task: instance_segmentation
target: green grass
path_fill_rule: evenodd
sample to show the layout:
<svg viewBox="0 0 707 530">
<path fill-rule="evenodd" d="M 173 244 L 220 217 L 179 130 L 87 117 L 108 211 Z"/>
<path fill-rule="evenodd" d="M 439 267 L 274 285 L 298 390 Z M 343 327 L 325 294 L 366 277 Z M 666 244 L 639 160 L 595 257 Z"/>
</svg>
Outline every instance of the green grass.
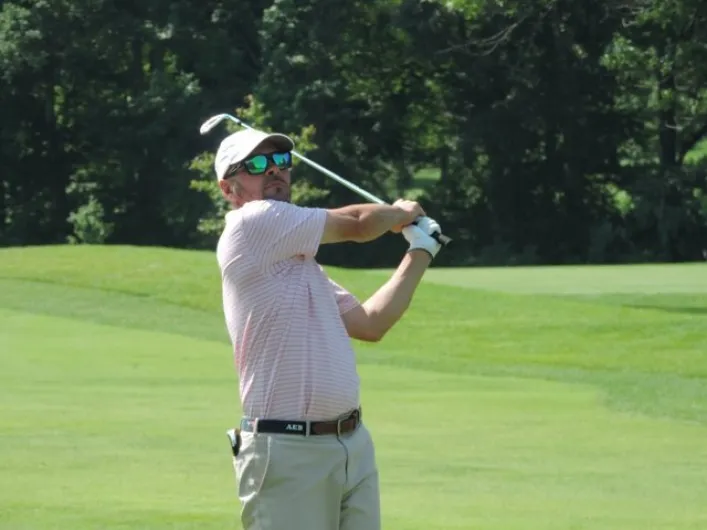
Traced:
<svg viewBox="0 0 707 530">
<path fill-rule="evenodd" d="M 384 527 L 393 530 L 433 529 L 704 529 L 707 522 L 707 264 L 686 265 L 480 269 L 430 269 L 406 318 L 378 345 L 356 343 L 367 422 L 374 435 L 381 471 Z M 16 530 L 63 529 L 238 529 L 239 511 L 225 430 L 239 418 L 236 378 L 222 318 L 218 271 L 213 253 L 122 247 L 46 247 L 0 250 L 0 528 Z M 330 267 L 331 275 L 363 299 L 385 280 L 390 271 L 350 271 Z"/>
<path fill-rule="evenodd" d="M 412 182 L 409 188 L 405 190 L 404 196 L 412 200 L 416 200 L 423 193 L 430 190 L 440 178 L 441 174 L 439 168 L 430 167 L 421 169 L 415 172 Z"/>
</svg>

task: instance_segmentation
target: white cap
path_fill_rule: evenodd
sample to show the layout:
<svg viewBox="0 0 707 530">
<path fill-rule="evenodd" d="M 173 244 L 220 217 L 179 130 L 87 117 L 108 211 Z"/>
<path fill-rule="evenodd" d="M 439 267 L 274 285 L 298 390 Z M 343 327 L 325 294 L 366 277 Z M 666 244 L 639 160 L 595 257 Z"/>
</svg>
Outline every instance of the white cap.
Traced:
<svg viewBox="0 0 707 530">
<path fill-rule="evenodd" d="M 223 179 L 225 174 L 229 167 L 236 163 L 241 162 L 250 154 L 262 143 L 267 140 L 271 141 L 280 149 L 286 151 L 290 151 L 294 149 L 294 141 L 289 137 L 285 135 L 277 133 L 267 133 L 253 129 L 244 129 L 228 136 L 221 143 L 216 154 L 214 164 L 217 177 L 219 181 Z"/>
</svg>

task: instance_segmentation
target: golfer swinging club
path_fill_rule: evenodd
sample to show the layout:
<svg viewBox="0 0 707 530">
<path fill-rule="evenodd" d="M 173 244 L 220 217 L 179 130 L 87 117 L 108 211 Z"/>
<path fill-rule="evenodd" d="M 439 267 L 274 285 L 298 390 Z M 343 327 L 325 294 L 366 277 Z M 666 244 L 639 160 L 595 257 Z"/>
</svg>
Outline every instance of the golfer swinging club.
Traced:
<svg viewBox="0 0 707 530">
<path fill-rule="evenodd" d="M 391 205 L 359 204 L 333 209 L 299 207 L 290 203 L 293 140 L 287 136 L 246 129 L 225 137 L 216 154 L 215 170 L 223 196 L 232 205 L 216 250 L 222 277 L 223 308 L 239 378 L 241 404 L 244 417 L 238 427 L 230 431 L 243 530 L 376 530 L 381 528 L 378 473 L 372 439 L 362 420 L 358 377 L 351 339 L 378 342 L 405 312 L 422 277 L 441 245 L 429 235 L 442 230 L 415 201 L 400 200 Z M 372 241 L 389 231 L 403 234 L 410 246 L 393 276 L 363 303 L 328 277 L 315 258 L 320 245 L 347 241 L 362 242 Z"/>
</svg>

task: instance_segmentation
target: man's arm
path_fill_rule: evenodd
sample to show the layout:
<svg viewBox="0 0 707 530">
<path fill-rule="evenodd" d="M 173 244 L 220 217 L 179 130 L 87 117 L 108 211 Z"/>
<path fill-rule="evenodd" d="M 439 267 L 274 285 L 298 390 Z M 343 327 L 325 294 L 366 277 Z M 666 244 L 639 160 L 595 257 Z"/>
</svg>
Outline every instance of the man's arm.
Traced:
<svg viewBox="0 0 707 530">
<path fill-rule="evenodd" d="M 412 250 L 405 255 L 391 278 L 368 299 L 362 304 L 344 313 L 342 317 L 349 336 L 362 341 L 377 342 L 396 324 L 408 308 L 411 302 L 413 295 L 430 263 L 432 258 L 425 250 Z"/>
<path fill-rule="evenodd" d="M 425 217 L 419 226 L 408 225 L 402 229 L 403 236 L 410 244 L 408 251 L 390 279 L 367 300 L 362 304 L 344 313 L 342 317 L 349 336 L 361 340 L 373 342 L 381 340 L 385 335 L 399 320 L 408 308 L 424 273 L 441 248 L 441 244 L 429 235 L 435 232 L 442 232 L 439 224 L 432 219 Z"/>
<path fill-rule="evenodd" d="M 266 267 L 299 254 L 308 257 L 315 256 L 321 244 L 345 241 L 356 241 L 363 242 L 378 238 L 388 231 L 402 231 L 403 227 L 412 223 L 417 217 L 425 214 L 418 202 L 399 200 L 393 205 L 364 204 L 350 206 L 333 210 L 301 207 L 288 203 L 269 200 L 247 202 L 239 211 L 236 219 L 242 236 L 249 244 L 249 252 L 255 260 Z"/>
<path fill-rule="evenodd" d="M 400 200 L 393 205 L 367 204 L 352 205 L 327 211 L 327 217 L 321 244 L 334 243 L 349 241 L 362 243 L 374 240 L 380 237 L 388 231 L 400 231 L 402 227 L 411 224 L 417 217 L 426 215 L 417 202 Z"/>
</svg>

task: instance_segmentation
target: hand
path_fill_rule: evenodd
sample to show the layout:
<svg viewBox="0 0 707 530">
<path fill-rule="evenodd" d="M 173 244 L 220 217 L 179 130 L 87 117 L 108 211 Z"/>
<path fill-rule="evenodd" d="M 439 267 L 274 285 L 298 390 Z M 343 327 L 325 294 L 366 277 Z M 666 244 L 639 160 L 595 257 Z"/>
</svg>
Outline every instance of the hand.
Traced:
<svg viewBox="0 0 707 530">
<path fill-rule="evenodd" d="M 403 227 L 407 226 L 413 223 L 416 218 L 426 215 L 423 209 L 417 202 L 403 199 L 399 199 L 393 203 L 393 206 L 402 210 L 407 214 L 405 221 L 391 229 L 392 232 L 399 233 L 402 231 Z"/>
<path fill-rule="evenodd" d="M 415 224 L 419 227 L 426 233 L 429 235 L 435 234 L 433 233 L 441 234 L 442 232 L 440 225 L 434 219 L 425 216 L 415 220 Z"/>
<path fill-rule="evenodd" d="M 405 238 L 410 244 L 408 251 L 415 250 L 424 250 L 434 259 L 441 248 L 442 245 L 433 238 L 421 228 L 416 225 L 408 225 L 401 230 Z"/>
</svg>

